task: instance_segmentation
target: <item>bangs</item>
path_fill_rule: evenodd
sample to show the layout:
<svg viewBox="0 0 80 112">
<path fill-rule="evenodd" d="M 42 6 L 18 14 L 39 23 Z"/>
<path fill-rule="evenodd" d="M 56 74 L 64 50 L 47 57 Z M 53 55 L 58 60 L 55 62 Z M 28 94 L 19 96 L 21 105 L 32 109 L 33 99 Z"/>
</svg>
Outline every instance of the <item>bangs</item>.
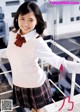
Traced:
<svg viewBox="0 0 80 112">
<path fill-rule="evenodd" d="M 19 11 L 18 14 L 23 15 L 24 15 L 28 13 L 33 12 L 31 8 L 27 7 L 25 8 L 21 8 L 23 9 Z"/>
</svg>

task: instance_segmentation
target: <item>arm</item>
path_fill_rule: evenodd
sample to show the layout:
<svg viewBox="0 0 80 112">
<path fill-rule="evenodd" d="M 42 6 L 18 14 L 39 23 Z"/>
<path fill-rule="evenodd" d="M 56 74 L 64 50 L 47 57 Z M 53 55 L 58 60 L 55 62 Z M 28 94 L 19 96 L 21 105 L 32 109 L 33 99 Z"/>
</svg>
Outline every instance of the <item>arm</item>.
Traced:
<svg viewBox="0 0 80 112">
<path fill-rule="evenodd" d="M 48 47 L 46 42 L 40 37 L 41 38 L 38 38 L 37 44 L 38 44 L 35 52 L 36 56 L 37 57 L 47 62 L 53 66 L 58 69 L 60 69 L 60 66 L 63 65 L 68 72 L 71 73 L 80 73 L 80 63 L 69 61 L 66 60 L 66 59 L 59 56 L 52 52 L 50 48 Z"/>
<path fill-rule="evenodd" d="M 0 49 L 0 58 L 8 58 L 7 55 L 6 50 L 8 49 L 6 48 L 2 49 Z M 9 32 L 9 38 L 12 34 L 12 32 Z M 9 39 L 10 41 L 10 38 Z M 9 43 L 9 42 L 8 41 L 8 43 Z"/>
<path fill-rule="evenodd" d="M 4 49 L 0 49 L 0 58 L 7 58 L 6 52 L 6 48 Z"/>
</svg>

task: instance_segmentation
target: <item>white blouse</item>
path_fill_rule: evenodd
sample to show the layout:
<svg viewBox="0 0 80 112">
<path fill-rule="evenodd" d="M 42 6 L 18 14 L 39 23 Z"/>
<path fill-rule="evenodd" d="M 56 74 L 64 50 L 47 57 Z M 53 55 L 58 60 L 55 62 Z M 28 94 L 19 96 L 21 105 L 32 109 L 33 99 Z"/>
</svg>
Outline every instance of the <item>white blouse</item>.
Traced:
<svg viewBox="0 0 80 112">
<path fill-rule="evenodd" d="M 73 62 L 71 61 L 67 61 L 66 59 L 59 56 L 52 52 L 50 48 L 48 47 L 46 42 L 44 41 L 42 37 L 36 38 L 38 35 L 34 29 L 33 31 L 32 31 L 27 34 L 23 35 L 25 38 L 27 42 L 25 43 L 23 43 L 22 47 L 19 47 L 14 44 L 15 40 L 16 42 L 16 36 L 18 32 L 19 34 L 19 30 L 17 33 L 10 32 L 10 37 L 7 49 L 6 51 L 7 57 L 9 60 L 11 67 L 12 70 L 13 84 L 20 87 L 29 88 L 34 88 L 39 87 L 43 84 L 46 79 L 46 75 L 44 71 L 42 70 L 38 64 L 38 59 L 41 59 L 47 62 L 58 69 L 60 68 L 61 64 L 66 68 L 68 72 L 73 73 L 80 73 L 80 63 Z M 5 57 L 5 52 L 4 54 L 5 48 L 0 54 L 1 57 Z"/>
</svg>

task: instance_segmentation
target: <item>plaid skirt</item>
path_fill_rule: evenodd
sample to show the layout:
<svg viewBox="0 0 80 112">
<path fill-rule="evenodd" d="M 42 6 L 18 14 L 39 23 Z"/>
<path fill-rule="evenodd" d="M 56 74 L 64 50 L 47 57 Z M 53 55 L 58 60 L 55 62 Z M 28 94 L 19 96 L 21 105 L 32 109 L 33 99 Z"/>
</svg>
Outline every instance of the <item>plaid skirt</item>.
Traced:
<svg viewBox="0 0 80 112">
<path fill-rule="evenodd" d="M 52 103 L 52 96 L 51 89 L 48 79 L 47 79 L 41 87 L 33 88 L 24 88 L 13 85 L 13 105 L 16 101 L 18 105 L 22 108 L 29 108 L 31 111 L 32 107 L 34 109 L 39 109 L 51 103 Z"/>
</svg>

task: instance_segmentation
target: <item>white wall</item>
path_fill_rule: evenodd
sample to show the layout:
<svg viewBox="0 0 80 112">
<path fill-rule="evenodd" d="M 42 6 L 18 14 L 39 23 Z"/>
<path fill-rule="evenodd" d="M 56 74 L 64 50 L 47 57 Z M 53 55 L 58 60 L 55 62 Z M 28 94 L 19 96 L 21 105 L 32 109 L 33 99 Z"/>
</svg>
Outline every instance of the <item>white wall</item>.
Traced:
<svg viewBox="0 0 80 112">
<path fill-rule="evenodd" d="M 48 27 L 45 32 L 47 35 L 47 33 L 52 35 L 54 35 L 52 36 L 57 35 L 56 37 L 59 37 L 59 34 L 61 39 L 62 38 L 66 37 L 64 38 L 69 38 L 69 36 L 73 35 L 71 36 L 76 35 L 74 36 L 80 35 L 79 31 L 80 33 L 80 20 L 78 21 L 76 21 L 76 18 L 78 16 L 80 16 L 80 14 L 79 5 L 72 5 L 74 6 L 66 5 L 68 6 L 63 6 L 63 11 L 62 18 L 63 16 L 62 20 L 63 18 L 63 23 L 59 23 L 59 19 L 60 13 L 59 15 L 60 11 L 59 13 L 60 10 L 58 6 L 56 7 L 52 6 L 54 7 L 50 6 L 52 7 L 49 6 L 48 8 L 47 15 L 47 20 L 46 18 L 47 22 L 47 25 Z M 74 17 L 75 19 L 73 22 L 70 21 L 71 17 Z M 56 19 L 57 20 L 57 24 L 54 24 L 54 20 Z M 63 37 L 60 36 L 63 35 L 65 36 Z"/>
<path fill-rule="evenodd" d="M 0 5 L 2 8 L 4 15 L 5 13 L 5 18 L 4 19 L 8 24 L 8 26 L 12 26 L 13 22 L 13 19 L 11 15 L 12 12 L 16 12 L 19 6 L 19 5 L 24 2 L 24 0 L 20 0 L 20 4 L 18 5 L 12 5 L 14 6 L 10 5 L 12 6 L 6 6 L 6 2 L 9 1 L 15 1 L 13 0 L 0 0 Z"/>
</svg>

